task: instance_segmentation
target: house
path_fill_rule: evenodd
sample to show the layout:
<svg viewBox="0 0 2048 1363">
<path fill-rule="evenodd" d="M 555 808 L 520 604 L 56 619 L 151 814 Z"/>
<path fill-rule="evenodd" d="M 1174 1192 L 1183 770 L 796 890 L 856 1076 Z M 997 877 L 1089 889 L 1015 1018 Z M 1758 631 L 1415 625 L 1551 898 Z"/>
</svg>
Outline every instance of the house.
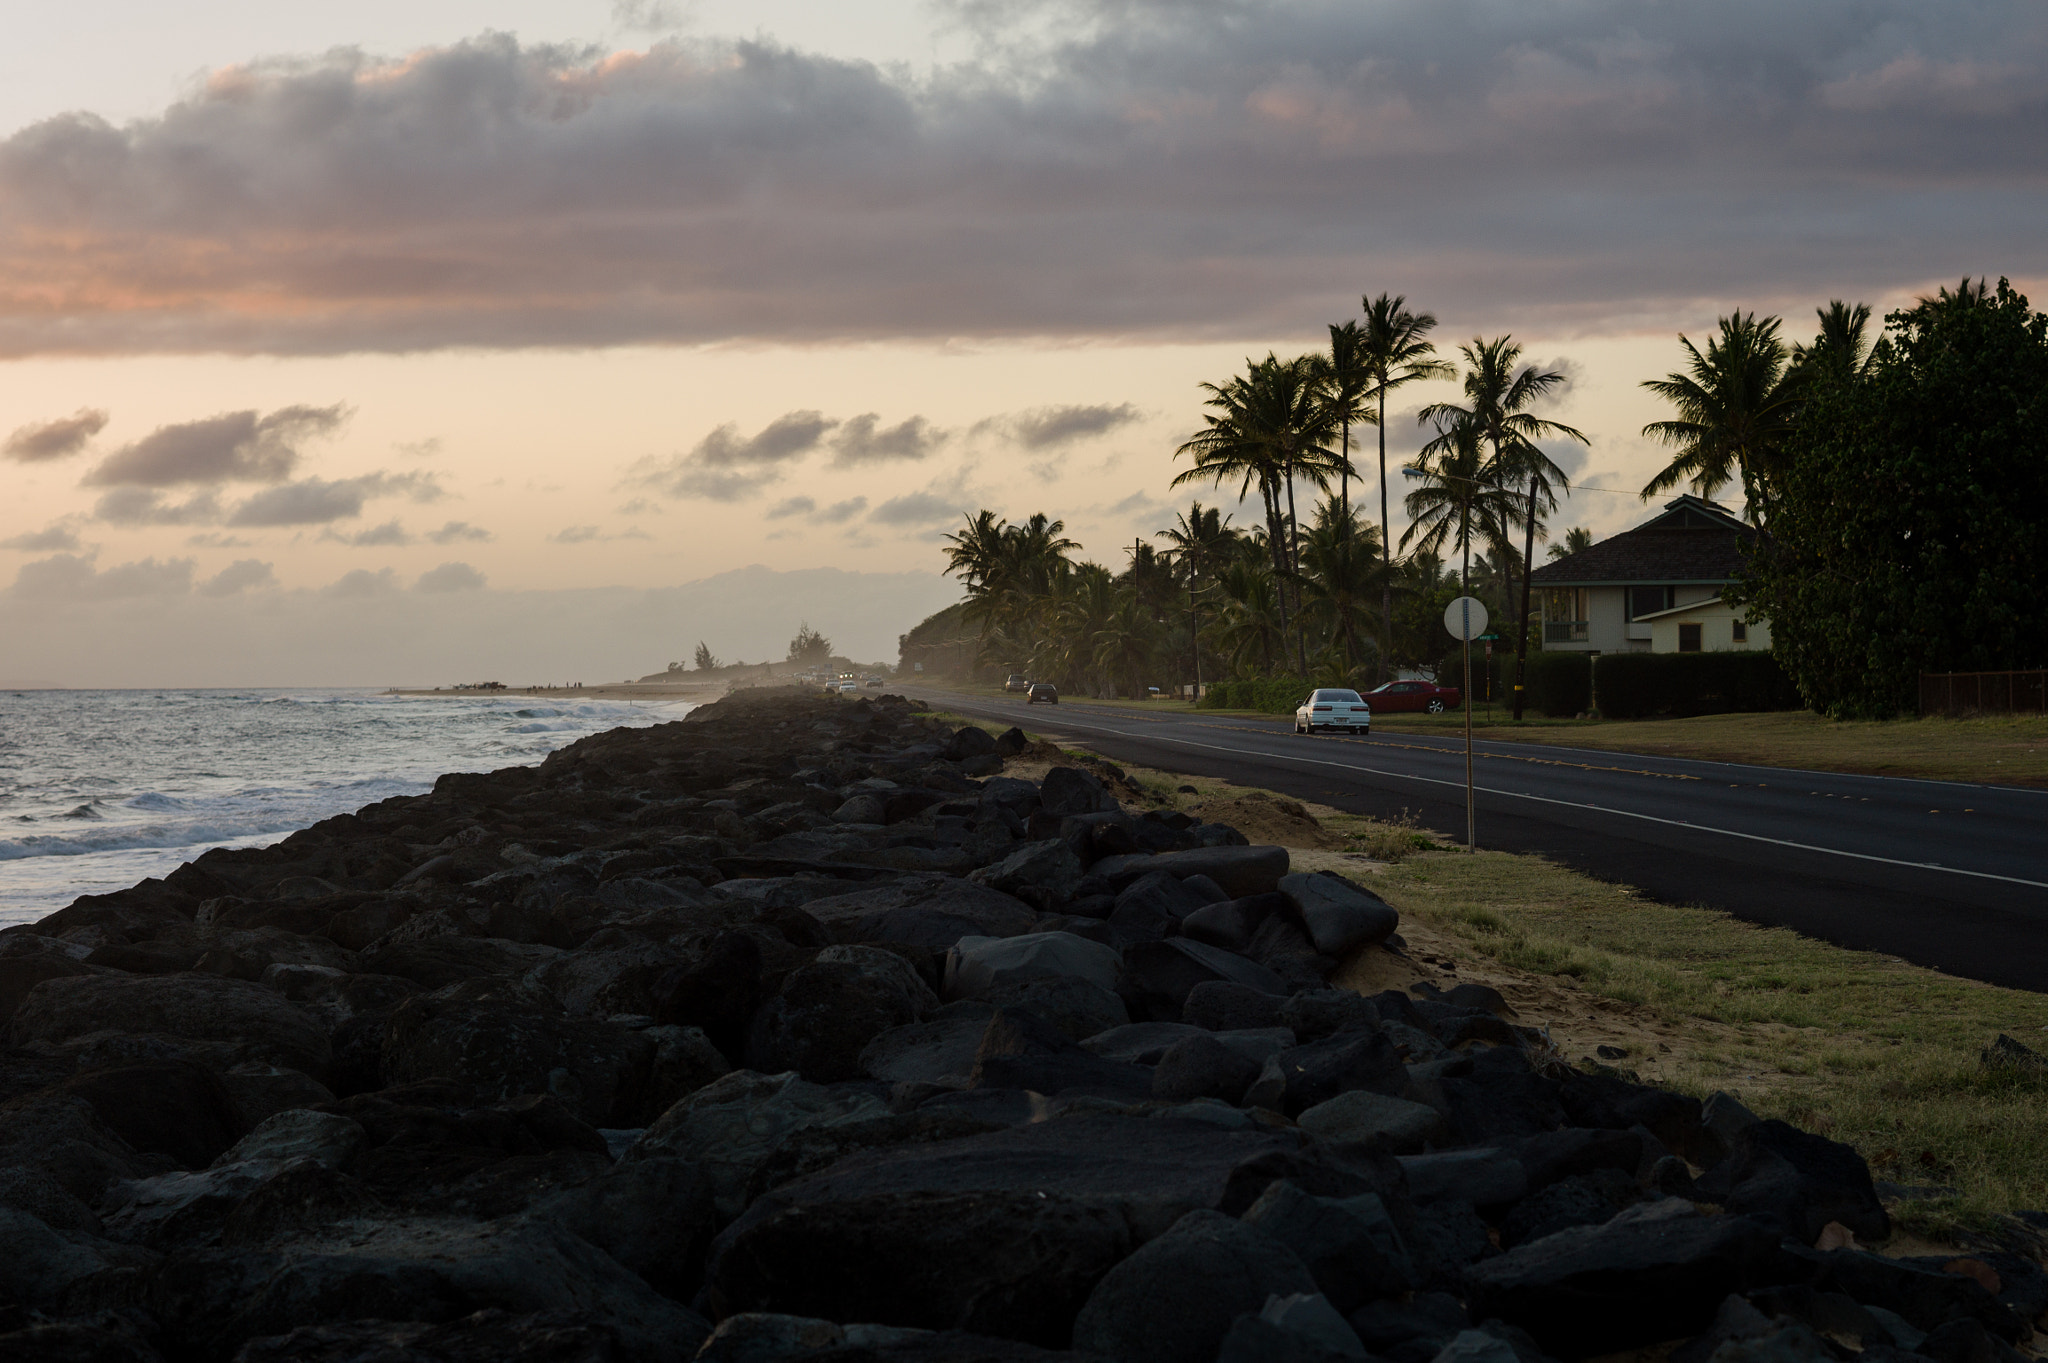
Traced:
<svg viewBox="0 0 2048 1363">
<path fill-rule="evenodd" d="M 1659 514 L 1640 525 L 1536 569 L 1529 579 L 1542 607 L 1542 646 L 1547 651 L 1612 652 L 1689 652 L 1770 649 L 1769 621 L 1722 601 L 1721 591 L 1738 579 L 1745 550 L 1763 534 L 1715 502 L 1685 494 L 1666 504 Z"/>
</svg>

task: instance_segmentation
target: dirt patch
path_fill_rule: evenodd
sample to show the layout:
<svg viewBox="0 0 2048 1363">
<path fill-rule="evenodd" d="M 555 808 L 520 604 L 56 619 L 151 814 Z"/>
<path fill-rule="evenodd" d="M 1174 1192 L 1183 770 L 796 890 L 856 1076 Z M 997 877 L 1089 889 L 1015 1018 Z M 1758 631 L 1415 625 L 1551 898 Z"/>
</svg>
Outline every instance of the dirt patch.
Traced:
<svg viewBox="0 0 2048 1363">
<path fill-rule="evenodd" d="M 1214 791 L 1208 794 L 1187 797 L 1180 808 L 1203 821 L 1226 824 L 1239 830 L 1252 844 L 1274 844 L 1294 848 L 1335 851 L 1345 845 L 1345 840 L 1325 827 L 1302 802 L 1259 791 L 1234 792 Z"/>
</svg>

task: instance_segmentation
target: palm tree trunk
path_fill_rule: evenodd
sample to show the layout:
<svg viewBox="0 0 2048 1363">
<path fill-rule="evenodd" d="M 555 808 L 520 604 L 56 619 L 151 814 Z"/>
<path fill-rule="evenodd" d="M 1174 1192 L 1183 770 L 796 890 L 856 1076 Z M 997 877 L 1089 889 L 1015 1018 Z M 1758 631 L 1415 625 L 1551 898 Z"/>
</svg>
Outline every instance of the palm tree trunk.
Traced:
<svg viewBox="0 0 2048 1363">
<path fill-rule="evenodd" d="M 1298 520 L 1296 511 L 1294 487 L 1292 479 L 1293 462 L 1290 458 L 1286 464 L 1286 482 L 1288 503 L 1288 553 L 1290 574 L 1298 579 Z M 1299 584 L 1297 579 L 1295 603 L 1295 630 L 1301 674 L 1306 677 L 1308 671 L 1305 648 L 1305 638 L 1300 622 L 1300 607 Z M 1281 594 L 1285 595 L 1284 581 Z"/>
<path fill-rule="evenodd" d="M 1537 489 L 1537 479 L 1532 475 L 1528 510 L 1521 608 L 1518 620 L 1516 644 L 1516 664 L 1513 687 L 1513 719 L 1519 722 L 1523 716 L 1523 707 L 1529 614 L 1533 568 L 1533 538 Z"/>
<path fill-rule="evenodd" d="M 1340 472 L 1340 504 L 1345 520 L 1348 528 L 1348 475 L 1349 471 L 1348 452 L 1348 417 L 1342 424 L 1342 445 L 1344 465 Z"/>
<path fill-rule="evenodd" d="M 1381 683 L 1389 680 L 1389 661 L 1392 643 L 1391 622 L 1391 544 L 1386 471 L 1385 424 L 1385 375 L 1382 373 L 1379 400 L 1379 476 L 1382 513 L 1383 586 L 1382 591 L 1382 631 L 1379 654 L 1378 678 Z"/>
<path fill-rule="evenodd" d="M 1261 486 L 1267 505 L 1270 547 L 1275 566 L 1275 600 L 1279 613 L 1280 634 L 1284 657 L 1284 641 L 1288 626 L 1286 583 L 1286 536 L 1282 525 L 1277 487 L 1267 484 Z M 1267 659 L 1268 671 L 1273 666 L 1270 654 Z"/>
</svg>

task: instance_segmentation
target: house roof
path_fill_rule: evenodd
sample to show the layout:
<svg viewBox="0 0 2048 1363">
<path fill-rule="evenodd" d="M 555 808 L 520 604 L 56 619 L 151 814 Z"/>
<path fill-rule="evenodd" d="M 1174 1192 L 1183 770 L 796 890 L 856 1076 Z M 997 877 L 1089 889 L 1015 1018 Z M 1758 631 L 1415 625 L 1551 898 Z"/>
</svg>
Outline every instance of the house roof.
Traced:
<svg viewBox="0 0 2048 1363">
<path fill-rule="evenodd" d="M 1762 533 L 1715 503 L 1687 494 L 1667 503 L 1660 513 L 1638 526 L 1535 569 L 1529 577 L 1536 588 L 1635 584 L 1654 585 L 1719 584 L 1736 582 L 1743 560 L 1744 548 L 1758 539 Z"/>
</svg>

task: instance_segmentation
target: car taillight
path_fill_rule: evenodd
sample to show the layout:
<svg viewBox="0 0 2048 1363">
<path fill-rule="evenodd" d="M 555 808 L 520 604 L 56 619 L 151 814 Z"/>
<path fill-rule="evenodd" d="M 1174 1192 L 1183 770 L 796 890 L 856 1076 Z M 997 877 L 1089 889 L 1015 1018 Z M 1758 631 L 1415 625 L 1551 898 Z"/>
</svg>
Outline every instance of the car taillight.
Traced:
<svg viewBox="0 0 2048 1363">
<path fill-rule="evenodd" d="M 1331 707 L 1327 705 L 1316 705 L 1312 707 L 1314 711 L 1321 712 L 1327 711 L 1331 709 Z"/>
</svg>

